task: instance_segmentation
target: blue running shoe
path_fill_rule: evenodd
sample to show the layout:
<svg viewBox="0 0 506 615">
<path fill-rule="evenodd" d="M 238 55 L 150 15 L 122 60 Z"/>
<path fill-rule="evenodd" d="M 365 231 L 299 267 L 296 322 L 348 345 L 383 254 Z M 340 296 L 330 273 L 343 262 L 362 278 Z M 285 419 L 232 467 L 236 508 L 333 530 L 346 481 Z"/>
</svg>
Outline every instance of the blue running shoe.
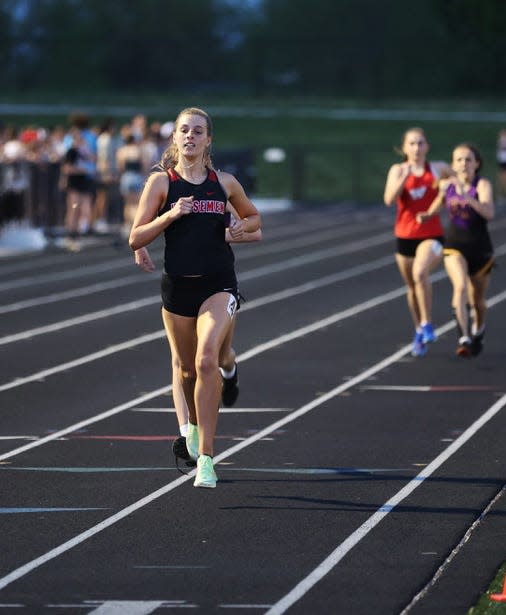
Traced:
<svg viewBox="0 0 506 615">
<path fill-rule="evenodd" d="M 427 351 L 426 345 L 423 340 L 423 332 L 416 332 L 413 341 L 411 355 L 415 357 L 421 357 L 425 355 Z"/>
<path fill-rule="evenodd" d="M 427 323 L 421 327 L 422 331 L 423 339 L 423 343 L 425 344 L 436 341 L 437 340 L 437 336 L 435 332 L 431 323 Z"/>
</svg>

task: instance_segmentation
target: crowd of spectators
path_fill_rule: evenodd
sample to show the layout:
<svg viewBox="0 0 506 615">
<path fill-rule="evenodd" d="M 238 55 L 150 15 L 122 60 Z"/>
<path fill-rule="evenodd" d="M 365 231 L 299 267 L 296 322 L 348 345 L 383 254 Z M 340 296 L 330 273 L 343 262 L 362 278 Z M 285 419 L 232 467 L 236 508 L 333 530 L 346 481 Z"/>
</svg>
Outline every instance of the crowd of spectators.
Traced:
<svg viewBox="0 0 506 615">
<path fill-rule="evenodd" d="M 13 220 L 23 220 L 49 231 L 57 229 L 71 244 L 81 236 L 91 233 L 109 233 L 112 225 L 117 226 L 126 234 L 131 220 L 131 205 L 135 197 L 129 193 L 132 183 L 126 176 L 132 177 L 133 162 L 129 157 L 135 149 L 137 177 L 136 190 L 152 168 L 159 160 L 171 137 L 172 122 L 148 122 L 142 113 L 121 124 L 110 118 L 95 124 L 86 113 L 76 112 L 70 116 L 66 125 L 53 127 L 27 126 L 20 128 L 0 124 L 0 227 Z"/>
</svg>

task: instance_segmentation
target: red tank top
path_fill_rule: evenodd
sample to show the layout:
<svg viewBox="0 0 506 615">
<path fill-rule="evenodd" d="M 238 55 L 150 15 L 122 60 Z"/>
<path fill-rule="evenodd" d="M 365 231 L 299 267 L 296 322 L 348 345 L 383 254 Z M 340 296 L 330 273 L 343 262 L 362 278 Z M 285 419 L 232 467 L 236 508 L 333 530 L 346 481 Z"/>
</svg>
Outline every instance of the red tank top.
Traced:
<svg viewBox="0 0 506 615">
<path fill-rule="evenodd" d="M 420 224 L 416 221 L 416 215 L 420 212 L 427 211 L 431 204 L 438 194 L 438 180 L 432 172 L 430 164 L 426 162 L 424 172 L 420 177 L 410 174 L 407 178 L 402 191 L 397 200 L 397 212 L 395 226 L 395 236 L 404 239 L 422 239 L 433 237 L 442 236 L 444 232 L 439 216 L 434 216 L 425 222 Z"/>
</svg>

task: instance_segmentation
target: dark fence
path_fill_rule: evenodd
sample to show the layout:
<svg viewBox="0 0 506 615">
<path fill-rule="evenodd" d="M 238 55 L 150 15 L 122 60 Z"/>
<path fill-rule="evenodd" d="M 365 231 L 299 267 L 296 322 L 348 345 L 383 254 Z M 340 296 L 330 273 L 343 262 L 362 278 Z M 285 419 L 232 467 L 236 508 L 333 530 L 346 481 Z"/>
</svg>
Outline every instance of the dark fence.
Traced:
<svg viewBox="0 0 506 615">
<path fill-rule="evenodd" d="M 34 162 L 22 160 L 13 162 L 0 164 L 0 224 L 13 220 L 30 220 L 35 227 L 51 227 L 63 224 L 65 209 L 65 196 L 63 191 L 59 188 L 60 164 L 56 162 Z"/>
</svg>

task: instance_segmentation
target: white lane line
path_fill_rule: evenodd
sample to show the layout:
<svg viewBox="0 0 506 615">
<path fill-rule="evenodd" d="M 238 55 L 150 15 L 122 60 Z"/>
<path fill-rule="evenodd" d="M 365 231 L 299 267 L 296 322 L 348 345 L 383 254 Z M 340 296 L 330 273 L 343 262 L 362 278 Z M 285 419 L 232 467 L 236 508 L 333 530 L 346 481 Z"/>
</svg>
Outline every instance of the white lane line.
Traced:
<svg viewBox="0 0 506 615">
<path fill-rule="evenodd" d="M 62 329 L 104 318 L 161 302 L 160 295 L 158 294 L 140 300 L 86 314 L 69 319 L 56 322 L 49 325 L 42 326 L 12 334 L 0 338 L 0 345 L 16 342 L 32 338 L 38 335 L 56 332 Z M 367 248 L 384 242 L 377 237 L 372 240 L 362 240 L 350 243 L 339 247 L 313 252 L 309 255 L 297 257 L 289 259 L 241 273 L 240 278 L 242 282 L 305 265 L 324 259 L 331 255 L 337 255 Z M 394 263 L 394 257 L 390 256 L 361 266 L 355 267 L 335 275 L 345 277 L 329 278 L 323 284 L 330 284 L 333 280 L 346 279 L 351 276 L 356 275 Z M 378 265 L 379 260 L 384 265 Z"/>
<path fill-rule="evenodd" d="M 107 601 L 105 602 L 97 608 L 89 612 L 89 615 L 148 615 L 156 611 L 160 607 L 164 605 L 164 601 Z M 170 605 L 174 607 L 179 605 Z"/>
<path fill-rule="evenodd" d="M 143 283 L 151 281 L 149 276 L 143 276 L 138 273 L 109 281 L 93 284 L 87 286 L 39 297 L 38 297 L 0 306 L 0 314 L 4 314 L 30 308 L 84 296 L 109 290 L 115 289 L 135 283 Z"/>
<path fill-rule="evenodd" d="M 431 386 L 399 385 L 380 385 L 376 386 L 366 386 L 361 387 L 360 386 L 361 390 L 384 391 L 413 392 L 430 392 L 432 388 Z"/>
<path fill-rule="evenodd" d="M 406 291 L 402 288 L 349 309 L 344 312 L 338 313 L 331 317 L 295 331 L 291 334 L 284 335 L 257 346 L 239 355 L 237 360 L 244 361 L 265 351 L 334 323 L 344 318 L 355 315 L 359 312 L 402 295 Z M 172 386 L 168 385 L 99 414 L 82 421 L 6 453 L 0 455 L 1 461 L 64 436 L 72 432 L 141 404 L 160 395 L 168 393 L 172 390 Z M 490 308 L 506 299 L 506 291 L 487 300 Z M 449 321 L 437 330 L 438 335 L 442 335 L 454 327 L 453 321 Z M 95 359 L 88 356 L 74 362 L 76 365 L 85 363 Z M 17 381 L 0 387 L 0 391 L 17 386 Z M 108 349 L 97 354 L 104 356 L 118 350 Z M 151 340 L 164 336 L 163 332 L 151 334 Z M 41 378 L 32 376 L 25 378 L 26 383 Z M 123 345 L 126 349 L 131 347 L 130 342 Z M 65 369 L 60 366 L 51 373 Z M 144 343 L 143 339 L 137 338 L 138 343 Z M 67 370 L 71 365 L 65 364 Z"/>
<path fill-rule="evenodd" d="M 39 327 L 23 331 L 18 333 L 5 336 L 0 338 L 0 345 L 3 345 L 32 338 L 36 336 L 53 332 L 58 332 L 62 329 L 94 321 L 98 319 L 109 317 L 129 311 L 133 311 L 153 304 L 156 300 L 161 303 L 159 295 L 155 297 L 151 296 L 143 299 L 121 304 L 117 306 L 89 313 L 69 319 L 56 322 L 52 324 Z"/>
<path fill-rule="evenodd" d="M 326 259 L 363 250 L 380 245 L 392 240 L 392 235 L 390 231 L 371 238 L 356 240 L 346 244 L 314 251 L 303 255 L 291 258 L 264 266 L 243 274 L 239 273 L 239 281 L 255 279 L 255 278 L 278 272 L 284 272 L 289 268 L 294 268 L 317 262 Z M 392 257 L 391 261 L 394 262 Z"/>
<path fill-rule="evenodd" d="M 401 501 L 405 498 L 468 440 L 506 404 L 505 395 L 416 477 L 390 499 L 356 531 L 352 534 L 304 580 L 270 609 L 268 613 L 283 613 L 292 604 L 298 600 L 316 583 L 324 576 Z M 192 479 L 195 474 L 195 469 L 187 475 L 181 476 L 166 485 L 142 498 L 96 525 L 0 578 L 0 590 L 36 569 L 70 550 L 111 526 Z M 276 431 L 300 417 L 367 379 L 398 361 L 410 351 L 411 345 L 407 345 L 383 360 L 291 413 L 268 426 L 216 456 L 216 464 L 224 460 Z M 444 326 L 448 328 L 453 327 L 453 322 Z"/>
<path fill-rule="evenodd" d="M 238 361 L 244 361 L 268 350 L 303 336 L 358 313 L 385 301 L 393 299 L 406 291 L 402 288 L 339 313 L 296 330 L 288 334 L 283 335 L 256 346 L 238 356 Z M 161 388 L 82 421 L 17 448 L 7 453 L 0 455 L 0 461 L 8 459 L 13 456 L 57 439 L 94 423 L 105 419 L 157 397 L 172 390 L 172 386 L 168 385 Z M 39 372 L 39 377 L 35 379 L 36 375 L 32 375 L 19 384 L 19 380 L 0 387 L 0 391 L 17 386 L 26 382 L 42 379 Z M 74 365 L 65 364 L 67 369 L 76 365 L 85 363 L 94 359 L 93 355 L 74 361 Z M 116 346 L 97 353 L 103 356 L 117 351 Z M 166 335 L 162 332 L 151 334 L 151 340 Z M 57 368 L 51 370 L 45 370 L 45 375 L 64 370 Z M 124 343 L 123 347 L 128 348 L 130 343 Z M 454 326 L 453 321 L 449 324 L 449 328 Z M 144 343 L 144 339 L 138 343 Z"/>
<path fill-rule="evenodd" d="M 8 459 L 18 454 L 52 441 L 78 430 L 144 403 L 160 395 L 168 393 L 172 390 L 172 386 L 168 385 L 151 392 L 77 423 L 8 452 L 0 455 L 0 461 Z M 265 351 L 334 323 L 343 318 L 354 315 L 363 310 L 382 302 L 380 296 L 375 299 L 323 320 L 297 330 L 290 334 L 284 335 L 246 351 L 238 356 L 238 361 L 244 361 Z M 506 299 L 506 291 L 488 300 L 489 308 Z M 437 329 L 437 334 L 441 335 L 454 328 L 454 322 L 450 321 Z M 386 295 L 386 301 L 405 292 L 403 288 Z M 399 356 L 403 356 L 409 352 L 411 346 L 406 346 Z M 159 336 L 164 335 L 162 332 Z"/>
<path fill-rule="evenodd" d="M 0 283 L 0 291 L 33 286 L 35 284 L 44 284 L 48 282 L 56 282 L 84 277 L 95 273 L 108 272 L 115 269 L 128 268 L 133 268 L 133 256 L 126 257 L 111 259 L 104 263 L 94 265 L 90 265 L 60 272 L 32 275 L 25 277 Z M 275 242 L 274 247 L 269 243 L 257 245 L 251 253 L 251 257 L 274 253 L 282 252 L 288 248 L 306 247 L 313 244 L 321 244 L 321 233 L 315 233 L 309 236 L 305 230 L 303 237 L 284 242 Z M 354 224 L 334 231 L 339 236 L 349 236 L 358 225 Z M 243 254 L 241 258 L 247 258 L 247 254 Z M 360 233 L 362 229 L 357 228 L 356 232 Z M 32 266 L 31 270 L 37 269 Z M 328 222 L 325 228 L 328 229 Z M 390 239 L 393 237 L 390 232 Z M 240 247 L 247 247 L 245 244 Z"/>
<path fill-rule="evenodd" d="M 229 413 L 236 413 L 240 414 L 249 413 L 276 413 L 289 412 L 291 408 L 281 408 L 253 407 L 249 408 L 243 407 L 234 407 L 232 408 L 220 408 L 219 412 L 220 414 Z M 161 413 L 175 413 L 175 408 L 157 407 L 135 407 L 130 410 L 136 412 Z"/>
<path fill-rule="evenodd" d="M 429 464 L 426 468 L 379 508 L 376 512 L 344 541 L 306 577 L 300 582 L 287 594 L 272 606 L 264 615 L 280 615 L 288 610 L 293 604 L 299 600 L 315 585 L 322 579 L 362 540 L 401 502 L 405 499 L 448 460 L 506 405 L 506 395 L 504 395 L 467 429 L 449 446 Z"/>
<path fill-rule="evenodd" d="M 73 279 L 97 273 L 109 272 L 113 269 L 129 267 L 130 262 L 126 260 L 126 256 L 120 259 L 108 260 L 107 262 L 95 265 L 49 274 L 40 274 L 0 283 L 0 291 L 9 290 L 29 286 L 45 284 L 48 282 L 55 282 Z"/>
<path fill-rule="evenodd" d="M 100 615 L 139 615 L 154 612 L 153 608 L 147 605 L 156 605 L 155 610 L 159 608 L 163 609 L 168 608 L 172 609 L 177 608 L 196 608 L 197 605 L 181 600 L 145 601 L 106 601 L 102 602 L 94 600 L 86 600 L 81 603 L 52 603 L 44 605 L 45 608 L 52 609 L 87 609 L 87 615 L 100 613 Z M 148 608 L 151 610 L 131 610 L 136 609 Z M 91 612 L 89 608 L 96 608 Z M 24 607 L 26 605 L 18 605 Z M 103 608 L 103 610 L 98 609 Z"/>
<path fill-rule="evenodd" d="M 272 605 L 268 604 L 219 604 L 217 608 L 230 609 L 250 609 L 256 610 L 269 608 Z"/>
<path fill-rule="evenodd" d="M 99 414 L 74 424 L 68 427 L 40 438 L 33 442 L 28 443 L 22 446 L 0 455 L 0 462 L 24 452 L 56 440 L 72 432 L 77 431 L 97 422 L 99 422 L 129 409 L 133 406 L 140 404 L 162 395 L 169 393 L 172 389 L 172 385 L 167 385 L 112 408 Z"/>
<path fill-rule="evenodd" d="M 42 380 L 47 377 L 119 352 L 130 349 L 142 344 L 151 342 L 157 339 L 165 338 L 165 333 L 163 329 L 119 344 L 109 346 L 102 350 L 62 364 L 37 372 L 25 377 L 19 377 L 12 381 L 0 385 L 0 392 L 21 386 L 28 383 Z M 267 305 L 294 295 L 309 292 L 318 286 L 319 280 L 271 294 L 247 303 L 240 310 L 244 311 Z M 388 260 L 381 259 L 371 265 L 354 267 L 352 271 L 347 271 L 323 278 L 321 284 L 330 284 L 339 279 L 345 279 L 352 275 L 359 275 L 393 262 L 389 256 Z M 400 296 L 406 292 L 401 288 L 393 292 Z M 359 308 L 351 308 L 352 315 L 354 310 Z M 160 301 L 158 294 L 155 300 Z M 443 276 L 442 272 L 438 275 Z"/>
<path fill-rule="evenodd" d="M 133 274 L 105 282 L 90 285 L 35 298 L 4 305 L 0 305 L 0 314 L 8 313 L 37 306 L 80 297 L 137 283 L 153 282 L 153 278 L 144 274 L 138 272 Z M 293 249 L 295 244 L 284 242 L 281 246 L 279 242 L 269 247 L 277 249 L 259 251 L 255 245 L 255 252 L 252 251 L 250 256 L 243 252 L 240 259 L 243 260 L 272 252 L 279 252 L 289 247 Z M 154 250 L 151 255 L 155 263 L 161 257 L 162 250 Z M 322 241 L 319 234 L 315 239 L 305 238 L 310 244 Z M 32 283 L 33 278 L 29 278 L 27 286 Z M 344 232 L 333 230 L 334 234 Z M 346 233 L 349 233 L 349 229 L 346 229 Z M 299 247 L 304 247 L 304 243 Z M 131 262 L 133 265 L 133 257 Z"/>
<path fill-rule="evenodd" d="M 141 336 L 132 340 L 118 344 L 65 363 L 54 367 L 45 369 L 25 377 L 16 378 L 15 380 L 4 384 L 0 386 L 0 392 L 15 388 L 31 382 L 41 381 L 50 376 L 94 361 L 124 350 L 128 350 L 138 345 L 151 342 L 165 336 L 164 331 L 160 331 Z"/>
<path fill-rule="evenodd" d="M 359 388 L 364 391 L 370 390 L 375 391 L 404 392 L 429 392 L 440 393 L 444 392 L 453 393 L 457 391 L 474 392 L 494 391 L 500 388 L 496 386 L 482 385 L 431 385 L 427 386 L 407 385 L 383 385 L 384 386 L 363 386 Z"/>
<path fill-rule="evenodd" d="M 287 250 L 294 251 L 298 249 L 311 246 L 315 244 L 320 245 L 325 241 L 332 240 L 334 241 L 342 237 L 348 238 L 352 232 L 358 235 L 365 229 L 357 228 L 356 223 L 353 227 L 351 233 L 349 226 L 338 228 L 326 226 L 316 234 L 307 235 L 305 231 L 303 236 L 297 239 L 291 237 L 285 240 L 270 241 L 265 244 L 261 244 L 261 251 L 257 251 L 259 247 L 246 244 L 235 244 L 233 249 L 236 249 L 236 245 L 241 248 L 246 246 L 250 247 L 251 255 L 258 255 L 263 256 L 271 254 L 276 254 Z M 392 241 L 392 231 L 387 234 L 382 235 L 385 241 L 389 240 Z M 383 227 L 391 227 L 391 222 L 389 219 L 387 224 L 382 224 Z M 365 239 L 371 239 L 370 236 Z"/>
<path fill-rule="evenodd" d="M 427 594 L 443 575 L 456 557 L 470 539 L 475 531 L 480 527 L 485 518 L 499 500 L 504 496 L 506 489 L 505 484 L 500 491 L 493 497 L 483 511 L 468 529 L 458 544 L 441 565 L 433 576 L 421 590 L 416 594 L 408 605 L 401 611 L 400 615 L 407 615 L 416 604 L 427 595 Z"/>
<path fill-rule="evenodd" d="M 243 312 L 269 303 L 290 298 L 297 295 L 313 291 L 320 288 L 377 270 L 386 266 L 393 265 L 394 261 L 393 256 L 387 256 L 368 263 L 354 266 L 354 267 L 303 283 L 297 286 L 285 289 L 257 299 L 248 300 L 241 308 Z M 241 280 L 245 278 L 241 274 Z"/>
</svg>

